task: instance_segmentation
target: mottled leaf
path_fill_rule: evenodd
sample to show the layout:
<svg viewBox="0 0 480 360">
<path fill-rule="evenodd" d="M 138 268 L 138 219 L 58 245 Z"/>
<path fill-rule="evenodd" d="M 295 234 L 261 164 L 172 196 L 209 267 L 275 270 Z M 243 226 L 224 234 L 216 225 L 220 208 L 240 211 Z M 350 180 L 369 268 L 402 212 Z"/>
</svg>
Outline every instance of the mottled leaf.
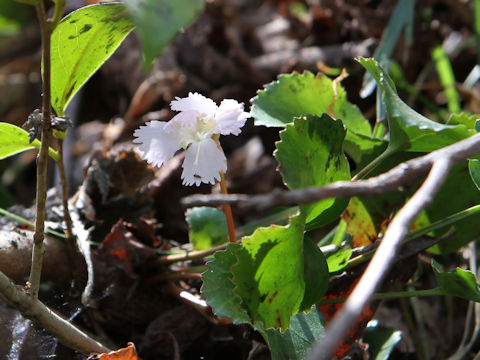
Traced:
<svg viewBox="0 0 480 360">
<path fill-rule="evenodd" d="M 265 328 L 280 328 L 283 332 L 288 328 L 291 317 L 299 311 L 305 292 L 303 248 L 304 216 L 298 215 L 291 218 L 290 223 L 286 226 L 279 226 L 273 225 L 267 228 L 259 228 L 251 236 L 242 238 L 243 247 L 235 252 L 238 261 L 233 267 L 232 272 L 234 276 L 233 281 L 236 285 L 235 293 L 242 298 L 243 303 L 251 317 L 254 324 L 261 322 Z"/>
<path fill-rule="evenodd" d="M 67 15 L 57 26 L 53 32 L 51 39 L 52 105 L 58 115 L 63 116 L 67 105 L 81 87 L 115 51 L 125 38 L 134 28 L 134 24 L 121 3 L 105 3 L 84 7 Z"/>
<path fill-rule="evenodd" d="M 352 253 L 352 249 L 339 249 L 341 250 L 335 252 L 327 257 L 327 259 L 328 269 L 330 273 L 336 273 L 342 271 L 346 266 L 347 265 Z"/>
</svg>

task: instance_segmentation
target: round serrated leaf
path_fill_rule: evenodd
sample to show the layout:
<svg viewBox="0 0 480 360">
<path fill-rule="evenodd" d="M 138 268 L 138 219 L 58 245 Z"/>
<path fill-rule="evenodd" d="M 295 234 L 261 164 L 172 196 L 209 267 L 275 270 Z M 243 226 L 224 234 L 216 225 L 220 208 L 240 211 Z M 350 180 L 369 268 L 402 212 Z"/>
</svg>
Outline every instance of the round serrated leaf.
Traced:
<svg viewBox="0 0 480 360">
<path fill-rule="evenodd" d="M 345 135 L 345 130 L 341 121 L 333 119 L 324 113 L 321 117 L 311 115 L 301 118 L 296 118 L 294 123 L 288 125 L 280 134 L 281 141 L 277 143 L 277 149 L 274 154 L 279 163 L 279 169 L 282 174 L 285 183 L 289 189 L 299 189 L 311 186 L 322 186 L 335 181 L 344 180 L 350 180 L 350 173 L 349 164 L 343 152 L 342 146 Z M 342 212 L 348 203 L 348 199 L 326 199 L 310 204 L 302 205 L 301 210 L 306 216 L 306 223 L 314 221 L 318 227 L 336 219 Z"/>
<path fill-rule="evenodd" d="M 324 327 L 325 317 L 317 307 L 313 306 L 308 314 L 300 313 L 292 317 L 290 326 L 284 334 L 275 329 L 263 330 L 259 330 L 264 337 L 270 349 L 272 360 L 301 360 L 305 359 L 316 340 L 323 336 L 325 332 Z"/>
<path fill-rule="evenodd" d="M 207 207 L 197 207 L 186 210 L 186 219 L 189 226 L 189 236 L 190 240 L 194 246 L 194 248 L 199 250 L 212 248 L 228 241 L 228 230 L 225 215 L 223 212 L 215 208 Z"/>
<path fill-rule="evenodd" d="M 207 302 L 212 308 L 215 314 L 219 316 L 225 316 L 231 318 L 236 324 L 249 323 L 250 319 L 246 311 L 243 307 L 241 298 L 234 293 L 234 285 L 232 281 L 233 276 L 231 270 L 232 266 L 237 262 L 237 257 L 233 254 L 240 249 L 242 245 L 230 243 L 225 251 L 217 251 L 213 259 L 207 263 L 208 270 L 202 274 L 203 280 L 201 291 L 205 295 Z"/>
<path fill-rule="evenodd" d="M 304 216 L 298 215 L 291 218 L 290 223 L 286 226 L 279 226 L 273 225 L 267 228 L 259 228 L 251 236 L 242 238 L 243 247 L 235 252 L 238 262 L 232 267 L 233 281 L 236 285 L 235 293 L 240 296 L 254 323 L 261 322 L 265 328 L 279 328 L 283 331 L 289 327 L 290 318 L 299 311 L 305 292 L 303 248 Z"/>
<path fill-rule="evenodd" d="M 304 116 L 308 114 L 319 115 L 326 113 L 342 119 L 348 129 L 360 134 L 370 136 L 371 128 L 368 122 L 363 116 L 357 107 L 347 101 L 346 94 L 340 84 L 334 82 L 329 78 L 321 74 L 315 75 L 309 72 L 305 72 L 301 74 L 297 73 L 280 75 L 277 80 L 266 85 L 264 90 L 259 91 L 257 95 L 251 100 L 252 104 L 251 114 L 255 121 L 255 125 L 261 125 L 271 127 L 283 127 L 287 124 L 293 122 L 294 117 Z"/>
<path fill-rule="evenodd" d="M 56 27 L 52 34 L 51 41 L 51 71 L 52 105 L 58 115 L 63 116 L 67 105 L 81 87 L 113 53 L 129 33 L 134 29 L 134 25 L 127 13 L 123 4 L 117 3 L 105 3 L 84 7 L 67 15 Z"/>
</svg>

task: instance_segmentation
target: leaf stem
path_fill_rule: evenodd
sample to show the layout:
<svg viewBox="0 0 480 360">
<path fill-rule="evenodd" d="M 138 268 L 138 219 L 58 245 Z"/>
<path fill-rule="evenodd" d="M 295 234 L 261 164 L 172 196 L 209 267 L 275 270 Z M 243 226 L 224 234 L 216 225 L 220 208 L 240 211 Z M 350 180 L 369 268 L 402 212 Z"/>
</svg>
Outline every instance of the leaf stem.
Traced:
<svg viewBox="0 0 480 360">
<path fill-rule="evenodd" d="M 223 211 L 224 211 L 227 223 L 228 231 L 229 238 L 230 242 L 235 243 L 236 241 L 236 236 L 235 227 L 233 219 L 231 207 L 229 204 L 225 204 L 224 206 L 223 204 Z M 220 185 L 221 189 L 221 193 L 225 195 L 229 195 L 228 194 L 225 178 L 225 175 L 222 171 L 220 175 L 221 177 Z"/>
<path fill-rule="evenodd" d="M 385 151 L 378 156 L 362 169 L 352 178 L 353 181 L 362 179 L 365 177 L 379 165 L 387 158 L 394 154 L 397 150 L 389 146 Z"/>
<path fill-rule="evenodd" d="M 49 21 L 46 16 L 45 6 L 42 0 L 36 6 L 36 10 L 40 25 L 41 30 L 42 48 L 42 72 L 43 76 L 42 87 L 43 96 L 42 103 L 43 124 L 41 138 L 41 145 L 37 161 L 36 209 L 35 232 L 33 238 L 32 261 L 28 285 L 28 294 L 37 299 L 40 281 L 44 249 L 44 245 L 43 241 L 45 236 L 46 200 L 47 178 L 48 152 L 51 136 L 51 98 L 50 79 L 51 75 L 50 68 L 50 45 L 51 31 Z"/>
<path fill-rule="evenodd" d="M 53 31 L 60 21 L 63 15 L 65 6 L 65 0 L 56 0 L 55 3 L 54 13 L 51 19 L 50 26 L 50 30 Z"/>
<path fill-rule="evenodd" d="M 385 293 L 377 293 L 372 296 L 372 300 L 381 300 L 390 299 L 405 298 L 425 296 L 429 296 L 444 295 L 439 288 L 434 288 L 432 289 L 421 290 L 409 291 L 401 291 Z M 337 297 L 335 298 L 330 298 L 324 299 L 317 303 L 317 305 L 325 305 L 341 303 L 345 302 L 349 297 Z"/>
</svg>

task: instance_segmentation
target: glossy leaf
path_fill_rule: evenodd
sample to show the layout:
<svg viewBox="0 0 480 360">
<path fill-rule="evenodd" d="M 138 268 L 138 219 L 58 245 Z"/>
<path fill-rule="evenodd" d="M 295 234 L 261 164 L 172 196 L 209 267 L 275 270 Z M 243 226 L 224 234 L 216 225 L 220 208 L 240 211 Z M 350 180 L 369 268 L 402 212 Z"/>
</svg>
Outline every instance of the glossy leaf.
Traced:
<svg viewBox="0 0 480 360">
<path fill-rule="evenodd" d="M 231 269 L 234 276 L 233 281 L 236 285 L 235 293 L 242 298 L 243 303 L 251 317 L 254 324 L 261 323 L 264 328 L 280 328 L 283 332 L 288 328 L 291 317 L 299 311 L 305 292 L 303 251 L 303 241 L 304 219 L 300 214 L 291 218 L 290 223 L 286 226 L 271 226 L 267 228 L 259 228 L 251 236 L 242 238 L 243 247 L 235 253 L 239 261 Z"/>
<path fill-rule="evenodd" d="M 63 116 L 67 105 L 81 87 L 115 51 L 125 38 L 134 28 L 134 24 L 121 3 L 105 3 L 96 5 L 87 6 L 69 14 L 59 23 L 53 32 L 51 40 L 52 94 L 52 105 L 58 115 Z"/>
<path fill-rule="evenodd" d="M 450 295 L 473 301 L 480 302 L 480 293 L 475 276 L 472 272 L 458 268 L 452 272 L 444 272 L 436 261 L 432 258 L 432 267 L 438 282 L 438 288 L 443 295 Z"/>
<path fill-rule="evenodd" d="M 203 10 L 204 6 L 203 0 L 126 0 L 124 3 L 128 11 L 131 15 L 135 24 L 142 43 L 144 58 L 144 64 L 147 69 L 151 67 L 153 59 L 161 55 L 163 49 L 174 37 L 181 30 L 192 22 L 199 13 Z"/>
<path fill-rule="evenodd" d="M 186 220 L 189 225 L 189 237 L 195 249 L 208 249 L 219 245 L 228 241 L 228 230 L 225 215 L 223 212 L 215 208 L 207 207 L 197 207 L 186 210 Z"/>
<path fill-rule="evenodd" d="M 277 143 L 277 149 L 274 154 L 279 163 L 279 169 L 287 186 L 291 189 L 299 189 L 311 186 L 321 186 L 336 181 L 350 179 L 349 163 L 344 154 L 342 146 L 345 133 L 342 122 L 338 120 L 334 120 L 329 116 L 325 114 L 320 117 L 311 115 L 300 118 L 296 118 L 294 124 L 288 124 L 280 134 L 281 141 Z M 346 207 L 348 201 L 344 199 L 326 199 L 312 204 L 301 205 L 302 214 L 305 214 L 307 223 L 314 221 L 319 227 L 336 219 Z"/>
<path fill-rule="evenodd" d="M 0 159 L 4 159 L 11 156 L 24 151 L 35 148 L 39 150 L 41 145 L 40 140 L 36 139 L 31 143 L 29 143 L 29 137 L 28 132 L 21 128 L 14 125 L 8 123 L 0 122 Z M 54 149 L 49 148 L 49 154 L 54 160 L 59 161 L 60 157 L 58 153 Z"/>
<path fill-rule="evenodd" d="M 313 306 L 308 314 L 300 313 L 292 317 L 290 326 L 284 334 L 277 330 L 272 329 L 266 330 L 260 330 L 266 341 L 270 349 L 272 360 L 304 360 L 314 342 L 323 336 L 325 331 L 323 325 L 325 319 L 322 313 L 318 310 L 316 306 Z"/>
<path fill-rule="evenodd" d="M 250 319 L 242 304 L 241 298 L 233 292 L 235 286 L 232 280 L 233 276 L 231 270 L 232 266 L 237 262 L 237 258 L 234 253 L 240 250 L 242 246 L 239 244 L 230 243 L 225 251 L 217 251 L 213 259 L 207 263 L 208 270 L 202 274 L 203 280 L 203 284 L 201 290 L 207 300 L 207 303 L 211 306 L 214 313 L 218 316 L 225 316 L 231 318 L 235 324 L 245 323 L 249 323 Z"/>
<path fill-rule="evenodd" d="M 394 83 L 386 72 L 373 59 L 359 58 L 358 60 L 373 76 L 382 90 L 387 108 L 389 128 L 389 146 L 386 151 L 393 152 L 402 150 L 416 152 L 429 152 L 443 147 L 473 135 L 473 131 L 468 129 L 463 125 L 446 125 L 435 122 L 419 114 L 403 102 L 397 95 Z"/>
</svg>

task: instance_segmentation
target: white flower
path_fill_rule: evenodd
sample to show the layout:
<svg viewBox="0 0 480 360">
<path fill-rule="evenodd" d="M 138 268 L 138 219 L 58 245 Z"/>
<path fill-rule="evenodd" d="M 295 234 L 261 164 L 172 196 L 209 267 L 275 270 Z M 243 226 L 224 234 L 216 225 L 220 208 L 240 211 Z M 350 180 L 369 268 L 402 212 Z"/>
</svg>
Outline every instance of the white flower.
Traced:
<svg viewBox="0 0 480 360">
<path fill-rule="evenodd" d="M 218 107 L 214 101 L 197 93 L 189 93 L 187 98 L 177 98 L 171 102 L 171 110 L 181 111 L 168 122 L 152 121 L 134 131 L 135 138 L 132 142 L 140 144 L 139 148 L 142 153 L 142 158 L 154 166 L 160 167 L 176 153 L 180 148 L 187 149 L 183 166 L 182 178 L 184 185 L 198 185 L 202 182 L 212 184 L 220 180 L 220 173 L 227 171 L 226 158 L 222 150 L 212 136 L 220 134 L 225 135 L 231 134 L 238 135 L 250 114 L 244 111 L 244 106 L 235 100 L 224 99 Z"/>
</svg>

